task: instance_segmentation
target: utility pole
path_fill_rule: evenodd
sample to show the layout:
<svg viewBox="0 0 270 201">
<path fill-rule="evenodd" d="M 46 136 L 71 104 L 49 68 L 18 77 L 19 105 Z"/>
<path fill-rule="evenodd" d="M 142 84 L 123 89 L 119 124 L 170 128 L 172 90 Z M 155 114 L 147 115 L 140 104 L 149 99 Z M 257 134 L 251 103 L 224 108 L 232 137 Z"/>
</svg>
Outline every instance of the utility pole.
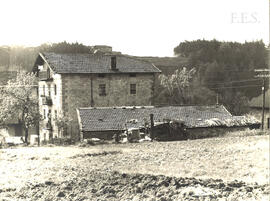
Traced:
<svg viewBox="0 0 270 201">
<path fill-rule="evenodd" d="M 150 130 L 150 136 L 152 142 L 154 138 L 154 120 L 153 116 L 155 115 L 151 114 L 150 115 L 150 127 L 151 125 Z"/>
<path fill-rule="evenodd" d="M 265 78 L 263 78 L 262 95 L 263 93 L 262 107 L 262 127 L 261 127 L 263 131 L 264 127 L 264 118 L 265 104 L 265 86 L 266 88 L 265 83 Z"/>
<path fill-rule="evenodd" d="M 266 78 L 269 78 L 270 76 L 270 69 L 255 69 L 255 73 L 256 72 L 262 73 L 256 76 L 257 77 L 263 78 L 262 79 L 262 94 L 263 98 L 262 103 L 262 117 L 261 128 L 263 131 L 264 127 L 264 121 L 265 105 L 265 95 L 266 81 L 265 83 Z"/>
</svg>

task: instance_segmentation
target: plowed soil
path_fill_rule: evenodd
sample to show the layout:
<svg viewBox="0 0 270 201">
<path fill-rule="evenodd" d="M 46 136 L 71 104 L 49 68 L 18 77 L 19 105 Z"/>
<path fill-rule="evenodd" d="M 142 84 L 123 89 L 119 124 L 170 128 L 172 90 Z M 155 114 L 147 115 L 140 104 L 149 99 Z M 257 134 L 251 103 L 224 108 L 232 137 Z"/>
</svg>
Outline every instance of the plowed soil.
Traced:
<svg viewBox="0 0 270 201">
<path fill-rule="evenodd" d="M 269 200 L 270 189 L 269 184 L 269 136 L 251 136 L 249 137 L 235 137 L 173 142 L 150 142 L 131 144 L 114 144 L 83 147 L 76 146 L 62 147 L 21 147 L 4 149 L 0 149 L 0 200 Z"/>
</svg>

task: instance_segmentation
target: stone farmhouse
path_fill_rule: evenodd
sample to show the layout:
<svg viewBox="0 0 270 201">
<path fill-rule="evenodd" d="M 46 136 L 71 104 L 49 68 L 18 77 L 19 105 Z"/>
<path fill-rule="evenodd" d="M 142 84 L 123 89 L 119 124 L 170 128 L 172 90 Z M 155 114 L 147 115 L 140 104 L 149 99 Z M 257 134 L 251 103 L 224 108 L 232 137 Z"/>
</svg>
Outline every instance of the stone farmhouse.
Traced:
<svg viewBox="0 0 270 201">
<path fill-rule="evenodd" d="M 154 85 L 156 77 L 161 71 L 151 63 L 126 56 L 118 53 L 110 52 L 105 53 L 99 51 L 92 54 L 67 54 L 45 53 L 40 53 L 36 60 L 33 71 L 37 72 L 39 79 L 39 106 L 43 119 L 40 123 L 40 141 L 63 137 L 66 135 L 74 139 L 78 140 L 80 136 L 76 109 L 82 107 L 92 107 L 127 106 L 152 105 L 152 100 L 154 92 Z M 56 120 L 63 116 L 72 119 L 64 133 L 58 130 Z"/>
</svg>

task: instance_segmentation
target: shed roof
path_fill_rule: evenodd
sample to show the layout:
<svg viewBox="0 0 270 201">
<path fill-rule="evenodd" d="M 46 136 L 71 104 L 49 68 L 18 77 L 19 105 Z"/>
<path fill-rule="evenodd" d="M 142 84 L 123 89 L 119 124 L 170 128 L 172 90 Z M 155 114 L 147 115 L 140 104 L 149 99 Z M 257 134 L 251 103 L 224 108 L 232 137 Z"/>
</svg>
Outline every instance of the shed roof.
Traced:
<svg viewBox="0 0 270 201">
<path fill-rule="evenodd" d="M 122 55 L 95 54 L 67 54 L 45 53 L 40 53 L 39 57 L 37 58 L 37 62 L 42 60 L 48 63 L 54 72 L 62 74 L 67 73 L 158 73 L 162 72 L 159 69 L 149 62 L 148 62 Z M 116 57 L 116 66 L 117 70 L 111 70 L 111 59 L 112 55 Z"/>
<path fill-rule="evenodd" d="M 187 128 L 214 127 L 212 126 L 236 126 L 243 125 L 248 123 L 252 123 L 257 122 L 254 120 L 253 122 L 249 121 L 243 117 L 234 117 L 228 112 L 224 106 L 220 105 L 214 105 L 212 106 L 177 106 L 155 107 L 118 107 L 114 108 L 110 107 L 96 108 L 79 108 L 78 111 L 79 118 L 81 121 L 81 127 L 82 131 L 94 131 L 115 130 L 119 130 L 127 128 L 144 126 L 145 120 L 149 122 L 150 114 L 154 114 L 154 121 L 157 122 L 163 121 L 164 119 L 175 120 L 179 120 L 183 121 Z"/>
</svg>

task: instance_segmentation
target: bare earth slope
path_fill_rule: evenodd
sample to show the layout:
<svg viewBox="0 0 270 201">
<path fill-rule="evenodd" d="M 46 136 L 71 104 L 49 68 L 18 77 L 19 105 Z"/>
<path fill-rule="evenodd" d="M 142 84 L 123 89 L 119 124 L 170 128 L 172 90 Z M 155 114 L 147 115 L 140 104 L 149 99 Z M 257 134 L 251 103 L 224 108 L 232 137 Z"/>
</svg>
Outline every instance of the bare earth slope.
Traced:
<svg viewBox="0 0 270 201">
<path fill-rule="evenodd" d="M 233 137 L 173 142 L 152 142 L 136 144 L 102 145 L 87 147 L 72 146 L 68 147 L 24 147 L 12 149 L 0 149 L 0 200 L 269 200 L 269 136 L 251 136 L 249 137 Z"/>
</svg>

